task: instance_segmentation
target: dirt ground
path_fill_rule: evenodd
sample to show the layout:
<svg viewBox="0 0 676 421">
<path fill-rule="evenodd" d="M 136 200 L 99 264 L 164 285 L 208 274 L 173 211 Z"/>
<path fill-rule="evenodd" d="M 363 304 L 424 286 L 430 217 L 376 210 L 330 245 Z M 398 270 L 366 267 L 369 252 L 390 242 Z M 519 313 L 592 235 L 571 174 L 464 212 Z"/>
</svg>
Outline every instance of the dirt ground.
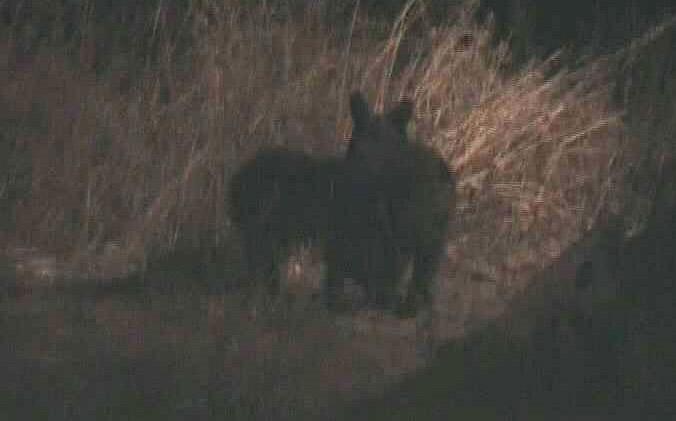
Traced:
<svg viewBox="0 0 676 421">
<path fill-rule="evenodd" d="M 676 384 L 676 327 L 673 307 L 675 270 L 673 236 L 664 227 L 654 228 L 623 246 L 619 262 L 621 294 L 587 314 L 570 305 L 536 314 L 524 335 L 509 332 L 515 325 L 500 319 L 460 339 L 448 341 L 430 359 L 421 337 L 421 327 L 413 320 L 402 321 L 375 311 L 340 315 L 327 313 L 315 299 L 291 295 L 277 301 L 247 301 L 241 292 L 214 291 L 193 280 L 167 272 L 96 287 L 21 289 L 6 281 L 16 274 L 4 265 L 0 311 L 0 418 L 9 420 L 172 419 L 558 419 L 672 419 L 676 405 L 671 392 Z"/>
<path fill-rule="evenodd" d="M 421 364 L 415 341 L 415 323 L 373 313 L 356 316 L 332 316 L 311 302 L 282 301 L 254 306 L 238 293 L 214 293 L 187 286 L 185 279 L 167 288 L 162 279 L 145 279 L 146 286 L 137 280 L 107 288 L 81 288 L 77 290 L 13 291 L 3 297 L 0 306 L 0 357 L 3 362 L 0 372 L 0 411 L 2 419 L 266 419 L 311 419 L 330 413 L 358 397 L 381 390 Z"/>
</svg>

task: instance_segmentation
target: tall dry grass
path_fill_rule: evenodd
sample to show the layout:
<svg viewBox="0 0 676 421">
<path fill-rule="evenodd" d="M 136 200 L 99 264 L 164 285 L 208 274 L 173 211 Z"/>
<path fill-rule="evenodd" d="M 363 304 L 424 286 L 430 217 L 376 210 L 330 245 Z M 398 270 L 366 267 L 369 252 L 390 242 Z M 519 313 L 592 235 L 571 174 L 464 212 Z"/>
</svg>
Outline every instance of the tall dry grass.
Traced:
<svg viewBox="0 0 676 421">
<path fill-rule="evenodd" d="M 192 2 L 180 26 L 161 2 L 149 24 L 156 48 L 151 65 L 132 71 L 131 59 L 121 59 L 103 71 L 96 68 L 98 39 L 84 30 L 74 52 L 55 41 L 22 53 L 19 31 L 6 30 L 0 39 L 2 142 L 7 154 L 1 192 L 8 221 L 4 230 L 4 242 L 54 250 L 88 277 L 112 277 L 142 268 L 147 260 L 180 247 L 207 247 L 227 241 L 229 227 L 225 211 L 226 184 L 239 163 L 264 146 L 281 144 L 319 154 L 341 154 L 350 128 L 346 100 L 351 89 L 363 89 L 379 108 L 405 95 L 416 105 L 416 133 L 446 156 L 459 178 L 459 205 L 450 249 L 453 271 L 439 290 L 443 307 L 459 307 L 448 291 L 467 287 L 478 276 L 490 286 L 480 290 L 481 300 L 496 310 L 524 286 L 524 282 L 607 214 L 619 213 L 638 223 L 645 218 L 649 194 L 626 187 L 627 170 L 641 167 L 640 137 L 624 129 L 625 113 L 611 100 L 619 58 L 646 47 L 640 42 L 613 56 L 587 57 L 572 65 L 555 55 L 544 61 L 534 61 L 517 71 L 509 71 L 510 51 L 505 43 L 494 44 L 492 23 L 477 24 L 473 18 L 477 2 L 467 2 L 444 26 L 428 27 L 422 1 L 411 0 L 389 27 L 389 37 L 372 37 L 375 25 L 356 9 L 344 27 L 326 20 L 319 2 L 303 11 L 281 15 L 264 1 L 254 7 L 237 0 Z M 176 37 L 177 28 L 191 36 Z M 463 318 L 469 310 L 460 305 Z"/>
</svg>

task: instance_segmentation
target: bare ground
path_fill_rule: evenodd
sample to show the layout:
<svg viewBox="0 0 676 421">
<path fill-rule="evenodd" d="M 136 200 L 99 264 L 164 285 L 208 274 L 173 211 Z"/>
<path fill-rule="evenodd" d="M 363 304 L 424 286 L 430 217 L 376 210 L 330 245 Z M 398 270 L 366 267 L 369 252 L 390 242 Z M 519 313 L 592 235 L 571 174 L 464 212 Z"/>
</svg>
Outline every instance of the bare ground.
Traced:
<svg viewBox="0 0 676 421">
<path fill-rule="evenodd" d="M 609 275 L 593 247 L 582 255 L 573 251 L 530 283 L 537 286 L 512 303 L 510 311 L 493 323 L 474 327 L 463 337 L 447 341 L 431 360 L 426 360 L 419 325 L 414 321 L 400 321 L 381 313 L 364 311 L 341 315 L 327 313 L 302 288 L 277 301 L 247 300 L 241 292 L 213 289 L 203 282 L 168 271 L 106 285 L 72 285 L 67 288 L 20 288 L 11 265 L 2 266 L 3 288 L 0 306 L 0 418 L 5 419 L 318 419 L 650 419 L 671 419 L 676 407 L 672 397 L 676 343 L 673 308 L 675 275 L 673 229 L 664 223 L 623 244 L 612 262 L 619 292 L 589 307 L 585 302 L 589 283 L 594 288 Z M 581 285 L 581 293 L 561 292 Z M 547 292 L 547 281 L 555 290 Z"/>
</svg>

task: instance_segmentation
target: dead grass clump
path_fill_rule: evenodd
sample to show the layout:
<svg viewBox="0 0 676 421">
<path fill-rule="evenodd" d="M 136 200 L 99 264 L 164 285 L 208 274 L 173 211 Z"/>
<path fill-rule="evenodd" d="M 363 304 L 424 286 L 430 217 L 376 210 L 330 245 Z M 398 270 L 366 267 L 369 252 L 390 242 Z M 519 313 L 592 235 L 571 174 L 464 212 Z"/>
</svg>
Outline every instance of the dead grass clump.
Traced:
<svg viewBox="0 0 676 421">
<path fill-rule="evenodd" d="M 152 31 L 157 59 L 123 89 L 120 82 L 131 77 L 124 64 L 96 73 L 87 59 L 98 44 L 82 40 L 80 61 L 54 47 L 38 49 L 28 57 L 16 54 L 19 34 L 3 35 L 0 52 L 5 70 L 1 77 L 2 96 L 3 126 L 11 127 L 13 135 L 2 140 L 27 163 L 12 168 L 3 191 L 23 190 L 2 198 L 15 210 L 15 224 L 6 230 L 17 242 L 57 250 L 92 277 L 111 276 L 103 267 L 140 268 L 148 258 L 181 247 L 203 247 L 223 242 L 229 231 L 224 209 L 227 182 L 239 164 L 263 145 L 286 145 L 319 155 L 340 153 L 350 126 L 345 98 L 356 87 L 376 98 L 376 112 L 391 101 L 407 95 L 416 103 L 417 135 L 442 152 L 457 173 L 459 207 L 451 250 L 455 268 L 440 288 L 440 305 L 445 309 L 456 308 L 462 324 L 471 312 L 492 313 L 511 297 L 535 271 L 542 268 L 607 213 L 623 213 L 641 219 L 641 213 L 626 213 L 646 198 L 623 185 L 625 173 L 641 156 L 636 137 L 626 135 L 621 110 L 611 105 L 612 73 L 618 57 L 589 57 L 568 68 L 558 55 L 508 74 L 509 52 L 505 44 L 494 45 L 492 22 L 475 23 L 476 2 L 467 2 L 446 26 L 430 28 L 425 19 L 425 1 L 410 0 L 384 40 L 369 36 L 370 23 L 355 9 L 347 29 L 328 26 L 321 7 L 308 8 L 305 12 L 281 14 L 264 2 L 255 6 L 233 1 L 195 3 L 178 29 L 158 19 Z M 189 54 L 179 55 L 173 30 L 191 32 Z M 480 303 L 470 305 L 447 301 L 455 295 Z M 165 16 L 162 1 L 153 16 Z"/>
<path fill-rule="evenodd" d="M 335 151 L 336 105 L 340 82 L 336 65 L 343 55 L 331 33 L 315 15 L 277 19 L 266 6 L 244 8 L 237 0 L 216 4 L 206 3 L 195 8 L 186 20 L 192 27 L 196 44 L 188 56 L 176 56 L 172 36 L 152 35 L 165 42 L 156 64 L 131 83 L 130 89 L 121 89 L 119 81 L 130 77 L 128 69 L 111 68 L 103 75 L 95 73 L 88 60 L 73 61 L 66 48 L 38 48 L 26 58 L 17 53 L 20 42 L 10 33 L 2 42 L 3 66 L 3 110 L 12 115 L 3 122 L 16 134 L 3 140 L 11 151 L 23 150 L 28 163 L 14 173 L 27 172 L 29 181 L 21 198 L 3 197 L 15 211 L 16 223 L 7 228 L 16 242 L 48 249 L 75 263 L 88 277 L 117 276 L 127 272 L 122 263 L 118 273 L 100 273 L 108 250 L 116 250 L 130 266 L 141 267 L 149 256 L 161 254 L 182 242 L 190 247 L 219 243 L 226 225 L 224 206 L 227 181 L 239 161 L 262 145 L 285 144 L 312 150 Z M 83 56 L 89 56 L 96 43 L 82 41 Z M 172 31 L 170 27 L 158 26 L 155 31 Z M 156 14 L 162 16 L 162 2 Z"/>
<path fill-rule="evenodd" d="M 505 72 L 511 56 L 505 44 L 492 45 L 492 22 L 480 25 L 473 20 L 474 7 L 471 2 L 451 26 L 432 29 L 420 38 L 413 52 L 403 51 L 408 30 L 420 15 L 416 8 L 422 3 L 411 1 L 394 27 L 391 35 L 367 69 L 361 85 L 374 86 L 381 103 L 390 97 L 411 96 L 416 104 L 418 120 L 417 132 L 443 153 L 457 173 L 459 207 L 451 249 L 456 266 L 452 278 L 442 284 L 439 305 L 455 325 L 465 326 L 469 319 L 496 315 L 514 295 L 525 288 L 527 280 L 550 263 L 585 233 L 614 213 L 624 215 L 628 226 L 639 224 L 646 219 L 646 194 L 626 187 L 628 171 L 641 161 L 640 138 L 628 135 L 624 123 L 624 112 L 612 100 L 616 72 L 621 60 L 634 46 L 610 56 L 586 57 L 567 65 L 558 53 L 543 61 L 535 61 L 513 73 Z M 396 75 L 392 71 L 400 54 L 409 54 L 409 60 Z"/>
</svg>

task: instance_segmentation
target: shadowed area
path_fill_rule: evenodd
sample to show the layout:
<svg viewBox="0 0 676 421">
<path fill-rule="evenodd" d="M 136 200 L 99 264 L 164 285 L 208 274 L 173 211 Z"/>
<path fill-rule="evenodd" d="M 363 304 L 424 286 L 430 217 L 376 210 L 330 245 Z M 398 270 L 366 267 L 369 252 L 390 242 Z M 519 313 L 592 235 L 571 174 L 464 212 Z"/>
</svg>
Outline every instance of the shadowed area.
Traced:
<svg viewBox="0 0 676 421">
<path fill-rule="evenodd" d="M 441 348 L 430 367 L 391 388 L 380 397 L 357 404 L 344 419 L 427 419 L 431 420 L 458 419 L 496 420 L 513 419 L 599 420 L 670 419 L 676 415 L 676 404 L 673 400 L 673 388 L 676 383 L 676 373 L 672 368 L 676 360 L 676 313 L 674 309 L 676 269 L 676 228 L 672 208 L 662 210 L 642 234 L 619 245 L 606 243 L 607 237 L 598 242 L 606 256 L 585 252 L 592 260 L 580 261 L 574 254 L 562 257 L 564 262 L 543 273 L 547 279 L 535 279 L 532 286 L 556 278 L 556 288 L 561 289 L 561 276 L 577 289 L 576 297 L 569 303 L 559 301 L 567 295 L 558 291 L 552 295 L 557 301 L 544 301 L 540 293 L 526 294 L 509 309 L 506 318 L 477 331 L 464 339 L 451 342 Z M 586 288 L 603 288 L 609 281 L 616 292 L 586 309 L 583 303 Z M 613 271 L 599 273 L 593 267 L 606 265 L 609 257 Z M 585 247 L 584 243 L 573 247 Z"/>
</svg>

